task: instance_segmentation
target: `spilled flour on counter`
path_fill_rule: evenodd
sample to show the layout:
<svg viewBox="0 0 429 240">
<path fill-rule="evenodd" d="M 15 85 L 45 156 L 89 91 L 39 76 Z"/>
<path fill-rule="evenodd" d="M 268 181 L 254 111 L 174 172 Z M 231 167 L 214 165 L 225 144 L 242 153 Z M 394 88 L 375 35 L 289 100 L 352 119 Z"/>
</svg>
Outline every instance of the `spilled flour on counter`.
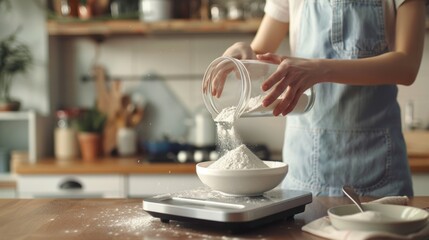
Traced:
<svg viewBox="0 0 429 240">
<path fill-rule="evenodd" d="M 240 146 L 228 152 L 219 159 L 210 165 L 208 168 L 215 169 L 227 169 L 234 170 L 249 169 L 253 169 L 268 168 L 268 166 L 262 161 L 250 150 L 242 143 Z"/>
</svg>

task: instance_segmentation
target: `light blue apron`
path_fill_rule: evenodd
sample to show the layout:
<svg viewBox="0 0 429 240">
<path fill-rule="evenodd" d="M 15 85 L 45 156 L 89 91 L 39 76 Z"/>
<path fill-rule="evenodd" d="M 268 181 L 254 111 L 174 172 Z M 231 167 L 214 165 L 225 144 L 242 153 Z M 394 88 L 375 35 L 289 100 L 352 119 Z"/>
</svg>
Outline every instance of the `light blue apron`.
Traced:
<svg viewBox="0 0 429 240">
<path fill-rule="evenodd" d="M 283 184 L 283 188 L 309 190 L 315 195 L 342 196 L 341 187 L 346 184 L 353 186 L 362 195 L 380 196 L 395 195 L 413 195 L 411 179 L 401 127 L 400 109 L 396 99 L 398 90 L 396 85 L 357 86 L 329 83 L 315 84 L 316 98 L 314 106 L 308 113 L 300 116 L 292 116 L 287 118 L 286 134 L 283 152 L 283 160 L 289 164 L 289 172 Z M 306 0 L 304 4 L 302 20 L 296 53 L 296 57 L 309 58 L 352 59 L 369 57 L 381 54 L 388 51 L 385 35 L 382 0 Z"/>
</svg>

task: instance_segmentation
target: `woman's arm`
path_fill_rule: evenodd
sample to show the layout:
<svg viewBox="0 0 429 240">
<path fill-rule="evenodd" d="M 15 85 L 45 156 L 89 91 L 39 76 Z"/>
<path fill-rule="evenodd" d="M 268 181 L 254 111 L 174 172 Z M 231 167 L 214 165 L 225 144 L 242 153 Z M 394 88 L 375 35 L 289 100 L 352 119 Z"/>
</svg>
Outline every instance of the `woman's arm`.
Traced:
<svg viewBox="0 0 429 240">
<path fill-rule="evenodd" d="M 321 60 L 319 64 L 323 71 L 323 76 L 320 81 L 325 81 L 357 85 L 368 85 L 391 84 L 411 85 L 414 81 L 417 75 L 420 65 L 423 50 L 425 33 L 425 19 L 426 15 L 425 8 L 425 1 L 419 0 L 408 0 L 398 9 L 396 25 L 395 47 L 393 51 L 374 57 L 355 60 Z"/>
<path fill-rule="evenodd" d="M 227 56 L 232 57 L 239 59 L 255 59 L 257 54 L 272 52 L 275 52 L 288 32 L 289 28 L 289 24 L 282 22 L 276 20 L 266 15 L 265 15 L 251 44 L 243 42 L 238 42 L 234 44 L 230 47 L 224 52 L 223 56 Z"/>
<path fill-rule="evenodd" d="M 287 34 L 289 30 L 289 23 L 282 22 L 278 21 L 267 15 L 265 15 L 251 44 L 252 49 L 255 53 L 260 54 L 269 52 L 273 53 L 277 51 L 278 48 Z"/>
<path fill-rule="evenodd" d="M 263 105 L 268 106 L 274 102 L 280 95 L 285 93 L 283 100 L 274 108 L 273 115 L 286 115 L 294 108 L 299 98 L 305 90 L 317 83 L 324 82 L 330 82 L 354 85 L 372 85 L 395 84 L 410 85 L 415 81 L 420 65 L 423 49 L 425 33 L 425 0 L 408 0 L 402 4 L 397 13 L 396 34 L 396 43 L 393 51 L 377 56 L 368 58 L 352 60 L 318 59 L 300 59 L 280 56 L 269 53 L 261 55 L 256 55 L 258 59 L 270 61 L 280 64 L 278 70 L 263 83 L 262 89 L 270 92 L 264 100 Z"/>
</svg>

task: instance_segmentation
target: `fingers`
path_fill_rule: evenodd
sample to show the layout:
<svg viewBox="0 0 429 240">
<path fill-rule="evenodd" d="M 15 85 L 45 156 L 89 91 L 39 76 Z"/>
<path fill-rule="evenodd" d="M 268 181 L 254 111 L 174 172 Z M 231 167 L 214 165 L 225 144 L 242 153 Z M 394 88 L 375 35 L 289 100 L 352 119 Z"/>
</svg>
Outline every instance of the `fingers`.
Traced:
<svg viewBox="0 0 429 240">
<path fill-rule="evenodd" d="M 204 77 L 203 82 L 203 93 L 206 94 L 208 93 L 209 83 L 210 85 L 210 79 L 212 79 L 212 71 L 210 71 L 207 73 L 208 75 Z"/>
<path fill-rule="evenodd" d="M 211 82 L 212 86 L 212 90 L 211 94 L 217 97 L 218 98 L 221 96 L 227 77 L 235 68 L 234 64 L 228 61 L 221 61 L 215 68 L 213 72 L 214 77 L 213 78 Z"/>
<path fill-rule="evenodd" d="M 286 76 L 288 72 L 287 69 L 287 65 L 284 65 L 282 64 L 278 66 L 277 70 L 262 83 L 262 87 L 261 85 L 263 91 L 266 91 L 270 89 L 279 82 L 282 81 L 286 81 Z M 282 84 L 285 84 L 283 91 L 285 90 L 288 83 L 289 82 L 285 82 Z"/>
<path fill-rule="evenodd" d="M 303 73 L 292 65 L 291 64 L 292 59 L 286 58 L 280 61 L 281 62 L 275 72 L 262 83 L 262 90 L 265 91 L 271 90 L 263 101 L 263 106 L 266 107 L 272 104 L 276 104 L 273 110 L 273 115 L 277 116 L 281 114 L 286 115 L 294 109 L 298 102 L 300 97 L 303 92 L 302 89 L 306 89 Z M 264 54 L 257 57 L 262 60 L 274 61 L 278 61 L 282 58 L 273 54 Z"/>
<path fill-rule="evenodd" d="M 263 54 L 259 54 L 257 55 L 256 56 L 258 60 L 270 62 L 276 64 L 280 64 L 283 59 L 284 58 L 280 56 L 272 53 L 267 53 Z"/>
<path fill-rule="evenodd" d="M 254 52 L 249 43 L 241 42 L 237 42 L 230 47 L 224 52 L 223 56 L 227 56 L 232 57 L 238 59 L 255 59 L 256 57 Z"/>
<path fill-rule="evenodd" d="M 263 101 L 263 106 L 266 107 L 270 105 L 280 97 L 287 88 L 288 87 L 288 83 L 285 76 L 284 78 L 283 76 L 271 92 L 267 95 Z M 263 90 L 265 91 L 269 89 L 271 89 L 271 87 L 268 88 L 264 90 L 264 88 L 265 82 L 263 85 Z"/>
<path fill-rule="evenodd" d="M 284 116 L 291 112 L 295 107 L 297 104 L 302 93 L 303 92 L 296 87 L 288 86 L 287 87 L 283 97 L 279 97 L 277 90 L 275 94 L 273 94 L 274 91 L 268 95 L 267 96 L 264 100 L 264 104 L 269 98 L 269 101 L 273 104 L 278 104 L 274 107 L 273 114 L 275 116 L 279 116 L 280 114 Z"/>
<path fill-rule="evenodd" d="M 281 113 L 284 117 L 285 116 L 294 110 L 302 94 L 303 93 L 299 90 L 295 92 L 293 97 L 294 98 L 290 97 L 288 99 L 292 98 L 292 99 L 287 106 L 283 109 L 281 105 L 278 110 L 279 111 L 281 111 Z"/>
</svg>

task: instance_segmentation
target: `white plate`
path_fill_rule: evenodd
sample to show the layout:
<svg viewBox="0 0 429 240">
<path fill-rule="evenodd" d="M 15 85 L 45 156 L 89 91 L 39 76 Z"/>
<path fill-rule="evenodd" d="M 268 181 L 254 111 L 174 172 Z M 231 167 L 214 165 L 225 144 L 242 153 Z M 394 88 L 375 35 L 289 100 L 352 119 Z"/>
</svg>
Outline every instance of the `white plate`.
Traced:
<svg viewBox="0 0 429 240">
<path fill-rule="evenodd" d="M 272 189 L 279 185 L 287 174 L 288 168 L 287 163 L 272 161 L 264 161 L 270 168 L 234 170 L 228 169 L 212 169 L 207 167 L 215 161 L 209 161 L 197 164 L 196 171 L 198 176 L 203 183 L 212 189 L 227 195 L 238 196 L 255 196 L 263 194 L 263 193 Z"/>
<path fill-rule="evenodd" d="M 428 222 L 428 217 L 429 215 L 427 211 L 417 208 L 408 206 L 385 204 L 366 203 L 368 204 L 363 204 L 364 211 L 372 211 L 368 213 L 360 213 L 356 206 L 354 204 L 338 206 L 328 209 L 328 215 L 333 226 L 338 229 L 343 230 L 377 231 L 394 233 L 403 235 L 416 232 L 423 228 Z M 367 215 L 373 213 L 375 215 Z"/>
</svg>

